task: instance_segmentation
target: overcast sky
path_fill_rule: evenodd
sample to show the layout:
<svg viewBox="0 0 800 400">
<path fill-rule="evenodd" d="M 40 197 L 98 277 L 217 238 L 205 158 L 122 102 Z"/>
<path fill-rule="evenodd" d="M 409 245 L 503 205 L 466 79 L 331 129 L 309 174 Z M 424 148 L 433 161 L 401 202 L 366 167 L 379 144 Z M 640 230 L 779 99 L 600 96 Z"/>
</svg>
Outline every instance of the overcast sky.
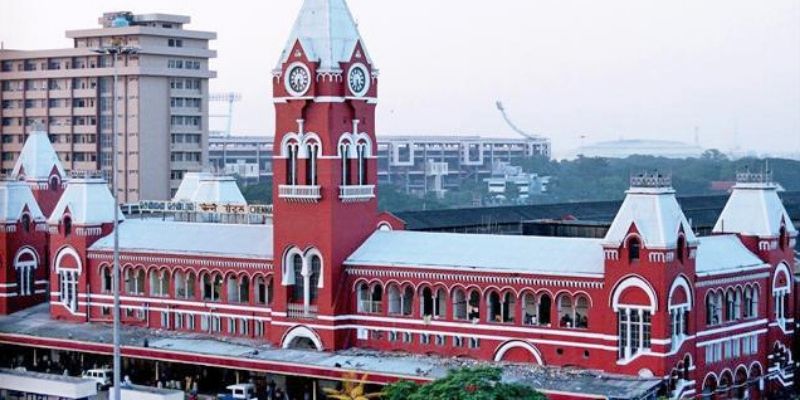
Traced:
<svg viewBox="0 0 800 400">
<path fill-rule="evenodd" d="M 739 0 L 702 1 L 530 0 L 352 0 L 348 2 L 371 54 L 381 71 L 380 100 L 377 117 L 379 134 L 478 134 L 488 136 L 514 136 L 495 109 L 494 101 L 502 99 L 516 124 L 530 132 L 551 136 L 557 154 L 579 145 L 582 134 L 588 142 L 624 138 L 674 139 L 692 143 L 697 126 L 701 146 L 729 149 L 735 145 L 755 151 L 800 151 L 800 0 L 743 1 Z M 233 91 L 242 93 L 243 101 L 235 106 L 234 131 L 241 134 L 273 134 L 274 109 L 271 102 L 270 75 L 301 4 L 301 0 L 216 1 L 180 0 L 77 0 L 52 2 L 0 0 L 0 38 L 7 48 L 35 49 L 69 47 L 64 30 L 94 27 L 102 11 L 129 10 L 138 13 L 160 12 L 192 15 L 191 29 L 217 31 L 219 39 L 211 44 L 219 56 L 211 65 L 220 76 L 211 82 L 212 92 Z"/>
</svg>

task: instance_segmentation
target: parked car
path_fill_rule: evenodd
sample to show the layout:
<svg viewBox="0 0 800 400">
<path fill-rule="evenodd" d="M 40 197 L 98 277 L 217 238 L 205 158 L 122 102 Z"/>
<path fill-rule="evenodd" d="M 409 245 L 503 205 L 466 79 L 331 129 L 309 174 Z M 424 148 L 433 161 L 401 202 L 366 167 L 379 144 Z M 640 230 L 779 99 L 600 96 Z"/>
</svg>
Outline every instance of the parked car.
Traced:
<svg viewBox="0 0 800 400">
<path fill-rule="evenodd" d="M 96 382 L 99 390 L 104 389 L 112 385 L 112 377 L 113 371 L 110 369 L 91 369 L 86 371 L 82 373 L 82 378 L 92 380 Z"/>
<path fill-rule="evenodd" d="M 229 394 L 224 394 L 218 395 L 217 400 L 259 400 L 255 396 L 255 386 L 252 384 L 246 383 L 244 384 L 237 384 L 228 386 L 226 389 L 230 390 L 232 392 Z"/>
</svg>

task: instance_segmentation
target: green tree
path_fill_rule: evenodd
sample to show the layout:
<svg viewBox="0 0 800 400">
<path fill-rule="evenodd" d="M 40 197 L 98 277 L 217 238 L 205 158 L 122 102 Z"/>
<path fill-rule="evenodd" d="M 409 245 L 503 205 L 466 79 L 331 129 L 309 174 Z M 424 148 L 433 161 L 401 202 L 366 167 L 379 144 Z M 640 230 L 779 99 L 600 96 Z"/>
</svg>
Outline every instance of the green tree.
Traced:
<svg viewBox="0 0 800 400">
<path fill-rule="evenodd" d="M 406 381 L 401 381 L 388 386 L 384 390 L 384 400 L 543 400 L 547 397 L 528 386 L 514 383 L 505 383 L 501 381 L 502 375 L 502 369 L 493 367 L 478 367 L 453 370 L 449 371 L 447 376 L 429 383 L 422 385 Z"/>
</svg>

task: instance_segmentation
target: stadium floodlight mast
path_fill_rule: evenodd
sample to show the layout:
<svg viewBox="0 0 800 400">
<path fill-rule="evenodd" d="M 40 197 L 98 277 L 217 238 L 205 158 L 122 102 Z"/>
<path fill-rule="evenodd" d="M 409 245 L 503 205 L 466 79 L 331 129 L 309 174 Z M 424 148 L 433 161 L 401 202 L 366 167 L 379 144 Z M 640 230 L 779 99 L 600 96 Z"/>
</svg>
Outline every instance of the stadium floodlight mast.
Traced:
<svg viewBox="0 0 800 400">
<path fill-rule="evenodd" d="M 113 229 L 113 259 L 112 278 L 113 308 L 112 312 L 113 320 L 113 399 L 119 400 L 121 387 L 121 363 L 120 340 L 120 276 L 119 243 L 119 232 L 118 227 L 119 223 L 118 172 L 117 154 L 118 146 L 118 124 L 117 109 L 118 93 L 117 89 L 118 77 L 117 59 L 121 55 L 137 54 L 139 49 L 135 47 L 122 45 L 121 40 L 114 39 L 111 46 L 105 46 L 91 50 L 97 54 L 110 55 L 112 59 L 113 76 L 112 127 L 112 190 L 114 212 Z"/>
</svg>

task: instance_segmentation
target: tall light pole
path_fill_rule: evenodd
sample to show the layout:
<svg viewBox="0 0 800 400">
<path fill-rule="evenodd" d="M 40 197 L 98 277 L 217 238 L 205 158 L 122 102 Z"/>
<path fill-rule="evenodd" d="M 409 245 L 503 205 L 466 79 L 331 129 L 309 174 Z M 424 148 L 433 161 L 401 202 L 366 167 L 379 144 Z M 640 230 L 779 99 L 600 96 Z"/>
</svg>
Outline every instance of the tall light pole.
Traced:
<svg viewBox="0 0 800 400">
<path fill-rule="evenodd" d="M 113 231 L 113 259 L 112 278 L 113 308 L 112 312 L 113 320 L 113 399 L 120 400 L 121 380 L 120 322 L 120 276 L 119 249 L 119 216 L 118 181 L 118 166 L 117 161 L 118 145 L 117 90 L 118 78 L 117 59 L 119 55 L 134 54 L 138 52 L 139 48 L 128 46 L 123 46 L 120 40 L 114 40 L 110 46 L 93 49 L 94 52 L 104 55 L 110 55 L 112 59 L 113 76 L 112 101 L 112 191 L 114 212 Z"/>
</svg>

